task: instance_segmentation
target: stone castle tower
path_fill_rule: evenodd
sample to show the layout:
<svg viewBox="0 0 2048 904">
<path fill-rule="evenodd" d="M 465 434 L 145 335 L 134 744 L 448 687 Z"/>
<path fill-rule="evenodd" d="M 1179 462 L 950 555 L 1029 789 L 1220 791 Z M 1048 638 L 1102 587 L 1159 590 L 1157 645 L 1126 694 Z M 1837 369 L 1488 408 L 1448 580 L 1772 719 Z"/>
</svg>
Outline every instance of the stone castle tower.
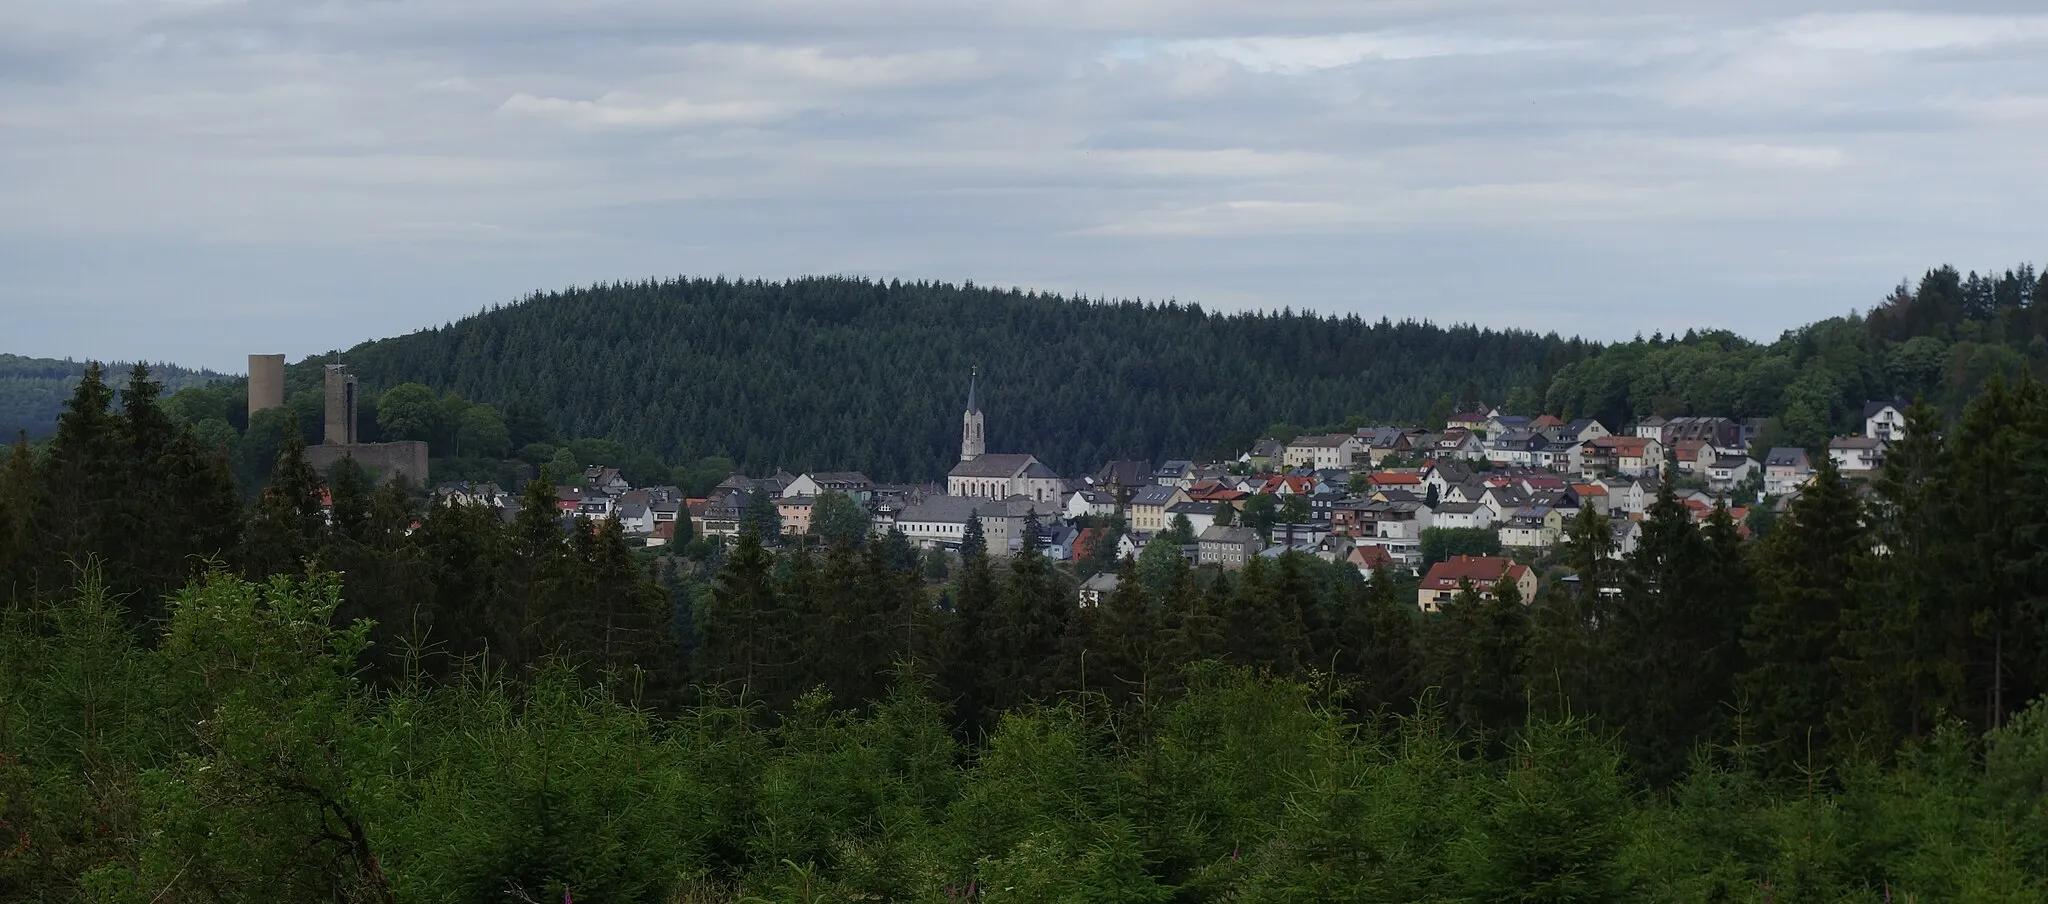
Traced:
<svg viewBox="0 0 2048 904">
<path fill-rule="evenodd" d="M 960 461 L 971 461 L 981 456 L 985 451 L 984 420 L 978 401 L 978 365 L 971 375 L 966 407 L 963 417 L 963 428 Z"/>
</svg>

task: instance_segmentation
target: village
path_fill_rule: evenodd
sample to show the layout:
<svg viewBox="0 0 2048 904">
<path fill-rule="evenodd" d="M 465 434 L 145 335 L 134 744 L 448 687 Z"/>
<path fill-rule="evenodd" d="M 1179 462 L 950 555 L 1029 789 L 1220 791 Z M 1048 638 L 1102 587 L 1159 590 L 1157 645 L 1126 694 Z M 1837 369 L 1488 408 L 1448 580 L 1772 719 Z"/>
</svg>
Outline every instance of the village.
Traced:
<svg viewBox="0 0 2048 904">
<path fill-rule="evenodd" d="M 1575 516 L 1588 507 L 1608 520 L 1617 559 L 1635 550 L 1646 511 L 1666 481 L 1697 523 L 1722 506 L 1746 535 L 1753 510 L 1782 511 L 1816 473 L 1807 451 L 1797 448 L 1751 449 L 1762 422 L 1709 416 L 1645 417 L 1616 431 L 1597 420 L 1513 414 L 1494 408 L 1456 413 L 1439 425 L 1389 425 L 1260 441 L 1231 461 L 1114 460 L 1081 477 L 1064 477 L 1029 453 L 987 452 L 985 416 L 972 380 L 962 421 L 960 460 L 941 483 L 881 484 L 856 471 L 731 475 L 702 498 L 688 498 L 677 486 L 633 487 L 615 469 L 596 464 L 555 492 L 562 518 L 614 519 L 635 543 L 655 549 L 689 536 L 715 542 L 738 535 L 754 514 L 770 506 L 783 536 L 809 537 L 820 501 L 837 494 L 860 508 L 874 537 L 896 531 L 926 551 L 958 551 L 977 525 L 988 556 L 1013 556 L 1027 544 L 1056 562 L 1116 561 L 1136 556 L 1158 537 L 1172 538 L 1189 564 L 1237 571 L 1253 559 L 1295 552 L 1371 574 L 1376 570 L 1420 578 L 1417 605 L 1432 612 L 1466 584 L 1487 595 L 1501 579 L 1516 581 L 1525 601 L 1536 597 L 1536 566 L 1548 561 Z M 1845 478 L 1868 478 L 1881 467 L 1886 446 L 1904 436 L 1903 404 L 1874 401 L 1865 406 L 1863 432 L 1831 440 L 1826 453 Z M 496 486 L 461 484 L 436 488 L 445 501 L 492 506 L 511 518 L 519 500 Z M 1114 568 L 1078 577 L 1082 606 L 1115 589 Z M 1429 555 L 1432 534 L 1484 547 L 1478 554 Z"/>
</svg>

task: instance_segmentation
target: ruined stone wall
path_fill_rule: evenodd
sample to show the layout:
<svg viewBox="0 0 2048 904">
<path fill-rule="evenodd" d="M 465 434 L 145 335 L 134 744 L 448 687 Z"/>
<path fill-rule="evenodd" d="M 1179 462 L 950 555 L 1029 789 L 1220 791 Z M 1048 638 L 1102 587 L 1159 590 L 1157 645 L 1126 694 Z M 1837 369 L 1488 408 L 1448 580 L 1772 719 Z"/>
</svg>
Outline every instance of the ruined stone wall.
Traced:
<svg viewBox="0 0 2048 904">
<path fill-rule="evenodd" d="M 416 486 L 425 485 L 428 479 L 428 447 L 424 441 L 401 441 L 386 443 L 362 444 L 327 444 L 308 447 L 305 452 L 308 462 L 324 477 L 341 458 L 353 458 L 359 466 L 370 472 L 374 481 L 381 482 L 402 475 Z"/>
</svg>

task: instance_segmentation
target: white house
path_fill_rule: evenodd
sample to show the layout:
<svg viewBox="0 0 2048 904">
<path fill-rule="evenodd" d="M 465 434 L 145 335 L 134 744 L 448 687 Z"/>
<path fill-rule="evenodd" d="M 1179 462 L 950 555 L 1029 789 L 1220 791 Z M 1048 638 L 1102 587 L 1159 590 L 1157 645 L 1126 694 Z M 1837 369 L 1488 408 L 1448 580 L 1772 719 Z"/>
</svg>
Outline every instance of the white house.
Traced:
<svg viewBox="0 0 2048 904">
<path fill-rule="evenodd" d="M 1894 403 L 1874 401 L 1867 403 L 1864 409 L 1865 428 L 1863 432 L 1864 436 L 1887 442 L 1894 442 L 1905 438 L 1905 425 L 1904 414 Z"/>
<path fill-rule="evenodd" d="M 863 504 L 867 503 L 872 494 L 873 485 L 867 476 L 859 472 L 817 472 L 800 475 L 782 490 L 785 496 L 799 496 L 816 497 L 827 491 L 834 491 L 846 495 Z"/>
<path fill-rule="evenodd" d="M 1875 437 L 1838 437 L 1831 440 L 1828 447 L 1828 455 L 1840 471 L 1847 472 L 1868 472 L 1881 468 L 1886 442 Z"/>
<path fill-rule="evenodd" d="M 994 557 L 1010 554 L 1011 540 L 1019 536 L 1020 520 L 1010 516 L 1010 506 L 1001 500 L 947 495 L 927 497 L 922 501 L 909 507 L 898 517 L 896 526 L 912 542 L 928 548 L 958 548 L 971 516 L 980 520 L 987 552 Z"/>
<path fill-rule="evenodd" d="M 1707 466 L 1706 477 L 1709 488 L 1719 490 L 1728 490 L 1749 479 L 1757 470 L 1756 463 L 1745 456 L 1724 456 L 1716 459 Z"/>
<path fill-rule="evenodd" d="M 1195 535 L 1199 536 L 1215 523 L 1217 517 L 1224 503 L 1215 502 L 1185 501 L 1170 506 L 1166 511 L 1165 523 L 1170 527 L 1176 515 L 1187 517 Z"/>
<path fill-rule="evenodd" d="M 1134 530 L 1150 533 L 1165 529 L 1167 521 L 1166 511 L 1169 507 L 1190 500 L 1185 491 L 1176 486 L 1151 485 L 1143 488 L 1130 498 L 1128 505 L 1129 526 Z"/>
<path fill-rule="evenodd" d="M 1776 447 L 1769 450 L 1764 463 L 1764 473 L 1765 491 L 1768 495 L 1780 497 L 1788 495 L 1806 483 L 1812 475 L 1812 468 L 1805 449 L 1790 447 Z"/>
<path fill-rule="evenodd" d="M 1485 504 L 1477 502 L 1440 502 L 1433 511 L 1433 528 L 1472 528 L 1487 529 L 1493 526 L 1495 518 L 1495 511 Z"/>
<path fill-rule="evenodd" d="M 1358 436 L 1347 434 L 1329 434 L 1298 437 L 1287 445 L 1284 458 L 1285 463 L 1289 468 L 1305 467 L 1319 470 L 1327 468 L 1350 469 L 1356 454 L 1364 448 Z"/>
<path fill-rule="evenodd" d="M 1116 510 L 1116 501 L 1110 493 L 1100 490 L 1085 489 L 1075 491 L 1068 497 L 1064 509 L 1066 517 L 1070 520 L 1086 516 L 1108 517 L 1114 515 Z"/>
</svg>

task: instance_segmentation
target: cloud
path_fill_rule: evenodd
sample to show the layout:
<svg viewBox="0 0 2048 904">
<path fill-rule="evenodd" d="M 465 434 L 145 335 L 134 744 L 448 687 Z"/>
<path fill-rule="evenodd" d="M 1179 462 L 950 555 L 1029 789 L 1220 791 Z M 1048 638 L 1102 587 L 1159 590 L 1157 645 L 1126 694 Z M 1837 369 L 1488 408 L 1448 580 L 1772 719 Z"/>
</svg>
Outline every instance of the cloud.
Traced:
<svg viewBox="0 0 2048 904">
<path fill-rule="evenodd" d="M 0 48 L 0 311 L 13 351 L 152 357 L 231 367 L 247 345 L 325 347 L 442 321 L 538 287 L 681 272 L 782 276 L 824 271 L 1021 283 L 1072 291 L 1543 326 L 1617 337 L 1695 317 L 1758 336 L 1871 302 L 1899 278 L 1935 263 L 2001 267 L 2040 253 L 2032 226 L 2048 196 L 2035 158 L 2048 133 L 2048 18 L 2016 0 L 1676 4 L 1581 0 L 1535 5 L 1497 0 L 1279 0 L 1255 5 L 1214 0 L 776 0 L 720 5 L 627 0 L 409 0 L 405 2 L 31 2 L 10 6 Z M 128 335 L 93 328 L 122 318 L 166 325 Z M 275 318 L 214 318 L 229 300 Z"/>
</svg>

